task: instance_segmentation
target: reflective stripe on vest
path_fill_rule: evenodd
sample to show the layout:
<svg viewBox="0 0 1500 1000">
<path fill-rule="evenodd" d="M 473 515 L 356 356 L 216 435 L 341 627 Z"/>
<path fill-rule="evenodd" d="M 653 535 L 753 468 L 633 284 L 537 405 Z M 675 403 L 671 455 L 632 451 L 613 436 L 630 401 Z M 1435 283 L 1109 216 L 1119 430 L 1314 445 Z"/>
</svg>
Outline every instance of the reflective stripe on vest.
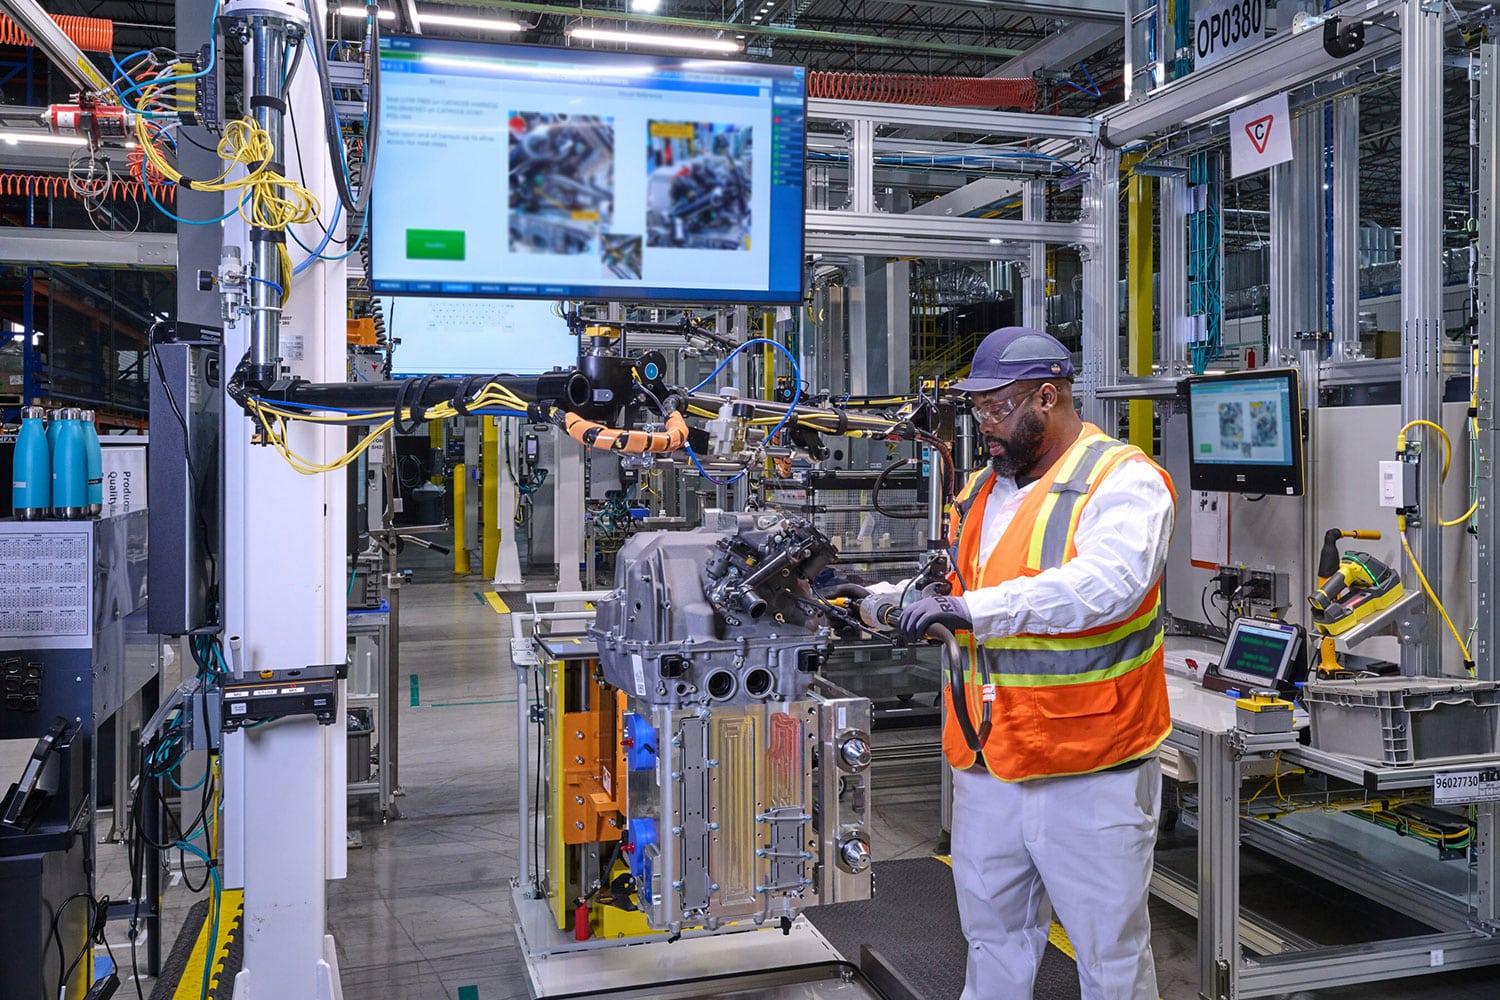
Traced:
<svg viewBox="0 0 1500 1000">
<path fill-rule="evenodd" d="M 1064 469 L 1051 489 L 1037 517 L 1044 526 L 1042 531 L 1033 533 L 1027 564 L 1038 571 L 1062 566 L 1067 554 L 1067 546 L 1082 510 L 1082 501 L 1094 485 L 1115 463 L 1112 459 L 1122 459 L 1130 446 L 1103 436 L 1076 450 L 1078 457 L 1071 470 Z"/>
<path fill-rule="evenodd" d="M 986 484 L 989 478 L 995 474 L 992 468 L 984 468 L 972 474 L 955 499 L 955 505 L 961 517 L 966 517 L 981 490 Z"/>
<path fill-rule="evenodd" d="M 991 669 L 990 682 L 998 686 L 1029 687 L 1090 682 L 1119 676 L 1148 662 L 1163 645 L 1164 633 L 1159 614 L 1160 596 L 1158 588 L 1148 610 L 1111 630 L 1091 636 L 1016 636 L 988 640 L 983 645 L 984 655 L 1004 654 L 994 666 L 1004 665 L 1002 670 Z M 971 685 L 977 676 L 971 663 L 964 673 Z"/>
<path fill-rule="evenodd" d="M 995 474 L 992 468 L 984 468 L 973 473 L 955 499 L 949 529 L 949 551 L 950 563 L 959 579 L 962 589 L 968 589 L 966 581 L 962 580 L 960 565 L 960 551 L 962 536 L 970 512 L 979 496 L 988 485 L 990 480 Z"/>
</svg>

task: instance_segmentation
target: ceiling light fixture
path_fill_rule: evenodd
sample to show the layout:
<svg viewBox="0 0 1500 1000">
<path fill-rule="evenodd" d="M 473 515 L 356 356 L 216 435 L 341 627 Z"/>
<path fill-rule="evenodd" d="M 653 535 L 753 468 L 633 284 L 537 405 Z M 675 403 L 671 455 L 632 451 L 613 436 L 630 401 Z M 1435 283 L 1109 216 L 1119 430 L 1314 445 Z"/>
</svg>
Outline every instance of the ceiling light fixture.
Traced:
<svg viewBox="0 0 1500 1000">
<path fill-rule="evenodd" d="M 8 145 L 16 145 L 22 142 L 63 146 L 81 147 L 87 145 L 87 140 L 82 137 L 72 136 L 60 136 L 47 133 L 35 133 L 16 130 L 2 130 L 0 134 L 0 139 Z"/>
<path fill-rule="evenodd" d="M 661 0 L 631 0 L 630 9 L 635 12 L 642 13 L 654 13 L 661 7 Z"/>
<path fill-rule="evenodd" d="M 417 18 L 423 26 L 446 27 L 483 31 L 511 33 L 526 30 L 526 26 L 514 21 L 491 18 L 453 15 L 417 10 Z M 364 19 L 366 15 L 366 8 L 357 6 L 347 5 L 339 8 L 340 15 L 349 18 Z M 394 21 L 397 17 L 393 11 L 381 10 L 379 14 L 380 21 Z"/>
<path fill-rule="evenodd" d="M 526 26 L 514 21 L 429 13 L 418 11 L 418 16 L 423 26 L 440 26 L 509 33 L 526 30 Z"/>
<path fill-rule="evenodd" d="M 742 46 L 737 42 L 711 38 L 589 28 L 573 28 L 568 33 L 571 38 L 584 41 L 614 42 L 638 46 L 708 52 L 732 53 L 742 51 Z"/>
<path fill-rule="evenodd" d="M 338 8 L 338 13 L 343 17 L 355 19 L 366 19 L 368 10 L 363 6 L 345 5 Z M 395 11 L 381 10 L 378 15 L 380 21 L 394 21 L 396 17 Z"/>
</svg>

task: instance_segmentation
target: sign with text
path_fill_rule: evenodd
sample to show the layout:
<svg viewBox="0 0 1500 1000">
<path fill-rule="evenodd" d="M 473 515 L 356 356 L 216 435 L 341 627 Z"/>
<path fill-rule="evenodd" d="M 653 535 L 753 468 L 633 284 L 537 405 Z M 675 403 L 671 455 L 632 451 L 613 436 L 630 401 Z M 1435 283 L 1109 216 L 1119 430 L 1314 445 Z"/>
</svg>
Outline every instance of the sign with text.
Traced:
<svg viewBox="0 0 1500 1000">
<path fill-rule="evenodd" d="M 1194 69 L 1201 69 L 1252 46 L 1266 37 L 1265 0 L 1216 0 L 1194 13 Z"/>
<path fill-rule="evenodd" d="M 1231 148 L 1231 177 L 1238 178 L 1293 159 L 1291 125 L 1287 96 L 1284 92 L 1231 113 L 1229 121 Z"/>
<path fill-rule="evenodd" d="M 1477 771 L 1440 773 L 1434 776 L 1433 805 L 1439 806 L 1500 800 L 1500 770 L 1490 769 Z"/>
</svg>

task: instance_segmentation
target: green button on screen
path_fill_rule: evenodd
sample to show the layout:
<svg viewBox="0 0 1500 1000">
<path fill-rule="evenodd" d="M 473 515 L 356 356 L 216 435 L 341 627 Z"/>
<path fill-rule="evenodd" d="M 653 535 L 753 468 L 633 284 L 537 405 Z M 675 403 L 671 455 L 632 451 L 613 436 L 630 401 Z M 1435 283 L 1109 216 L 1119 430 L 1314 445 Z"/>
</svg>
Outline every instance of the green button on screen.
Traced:
<svg viewBox="0 0 1500 1000">
<path fill-rule="evenodd" d="M 456 230 L 407 229 L 406 234 L 406 255 L 407 259 L 448 260 L 460 261 L 465 259 L 465 232 Z"/>
</svg>

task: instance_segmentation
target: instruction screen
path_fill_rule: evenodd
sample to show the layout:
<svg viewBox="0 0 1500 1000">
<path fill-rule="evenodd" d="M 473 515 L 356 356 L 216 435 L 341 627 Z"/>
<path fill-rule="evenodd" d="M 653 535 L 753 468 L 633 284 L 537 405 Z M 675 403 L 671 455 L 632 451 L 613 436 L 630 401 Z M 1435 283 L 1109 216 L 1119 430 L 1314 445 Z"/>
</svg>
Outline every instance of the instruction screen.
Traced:
<svg viewBox="0 0 1500 1000">
<path fill-rule="evenodd" d="M 1189 390 L 1194 456 L 1196 462 L 1235 464 L 1291 465 L 1293 461 L 1293 423 L 1289 386 L 1283 377 L 1216 382 L 1194 382 Z"/>
<path fill-rule="evenodd" d="M 382 40 L 380 136 L 371 215 L 373 288 L 382 293 L 568 298 L 652 298 L 697 301 L 797 301 L 801 297 L 805 88 L 801 68 L 634 55 L 591 50 L 473 44 L 398 37 Z"/>
<path fill-rule="evenodd" d="M 1226 652 L 1221 669 L 1244 675 L 1268 679 L 1274 678 L 1286 656 L 1292 638 L 1285 633 L 1272 629 L 1265 629 L 1240 622 L 1233 643 Z"/>
</svg>

